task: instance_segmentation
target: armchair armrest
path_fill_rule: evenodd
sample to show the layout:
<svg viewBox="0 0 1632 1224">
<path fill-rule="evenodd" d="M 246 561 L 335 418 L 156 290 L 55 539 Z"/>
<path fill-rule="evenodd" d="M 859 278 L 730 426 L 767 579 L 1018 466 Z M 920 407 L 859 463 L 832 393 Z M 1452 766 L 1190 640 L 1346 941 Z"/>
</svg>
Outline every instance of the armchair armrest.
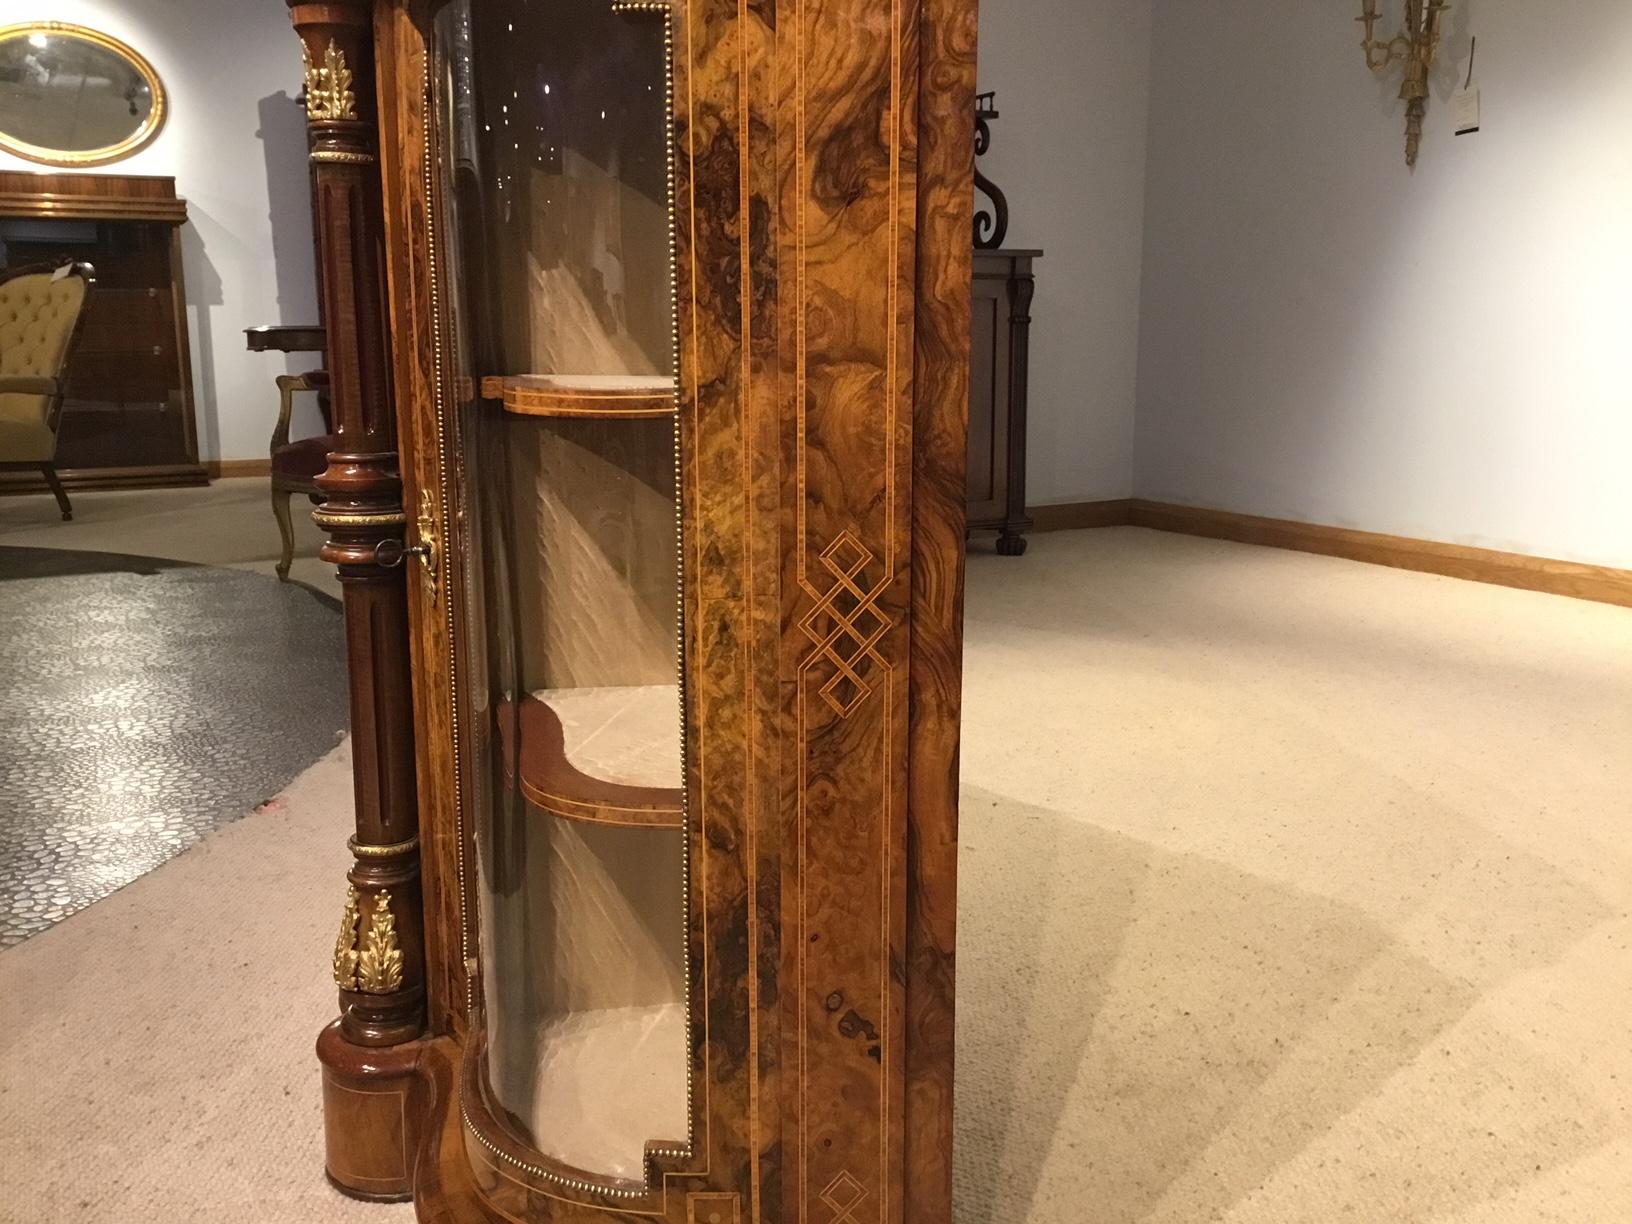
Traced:
<svg viewBox="0 0 1632 1224">
<path fill-rule="evenodd" d="M 323 391 L 329 386 L 326 371 L 315 370 L 296 375 L 279 375 L 275 380 L 280 393 L 279 413 L 271 440 L 270 451 L 275 454 L 280 448 L 289 444 L 289 439 L 294 393 L 301 391 Z"/>
<path fill-rule="evenodd" d="M 55 397 L 60 393 L 60 383 L 56 378 L 41 376 L 0 376 L 0 394 L 35 394 Z"/>
</svg>

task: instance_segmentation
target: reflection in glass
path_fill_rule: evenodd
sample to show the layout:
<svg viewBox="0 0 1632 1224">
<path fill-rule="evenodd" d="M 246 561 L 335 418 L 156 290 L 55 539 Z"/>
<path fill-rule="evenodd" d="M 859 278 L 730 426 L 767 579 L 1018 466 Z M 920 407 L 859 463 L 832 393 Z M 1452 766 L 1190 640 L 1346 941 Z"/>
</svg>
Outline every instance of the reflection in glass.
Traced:
<svg viewBox="0 0 1632 1224">
<path fill-rule="evenodd" d="M 0 139 L 13 151 L 42 160 L 101 160 L 95 155 L 120 156 L 149 136 L 161 118 L 163 102 L 156 74 L 131 48 L 93 30 L 44 24 L 12 27 L 0 38 Z"/>
<path fill-rule="evenodd" d="M 441 221 L 437 232 L 443 298 L 450 310 L 458 420 L 454 456 L 464 566 L 459 631 L 466 818 L 476 839 L 488 1104 L 512 1132 L 550 1160 L 593 1178 L 640 1181 L 647 1145 L 684 1146 L 689 1136 L 681 740 L 671 252 L 668 225 L 666 61 L 660 15 L 615 13 L 608 0 L 554 0 L 504 8 L 455 0 L 439 13 L 436 30 Z"/>
</svg>

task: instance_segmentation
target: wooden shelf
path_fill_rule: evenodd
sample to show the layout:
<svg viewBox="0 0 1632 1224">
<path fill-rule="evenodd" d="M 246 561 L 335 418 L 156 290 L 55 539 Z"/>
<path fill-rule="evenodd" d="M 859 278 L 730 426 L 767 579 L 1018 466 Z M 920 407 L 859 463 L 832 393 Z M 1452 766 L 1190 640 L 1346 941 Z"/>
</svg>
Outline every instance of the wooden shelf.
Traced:
<svg viewBox="0 0 1632 1224">
<path fill-rule="evenodd" d="M 575 375 L 523 375 L 515 376 L 491 376 L 481 379 L 482 398 L 501 402 L 505 410 L 519 415 L 600 419 L 623 418 L 649 419 L 671 417 L 676 411 L 677 398 L 672 378 L 662 377 Z"/>
<path fill-rule="evenodd" d="M 630 827 L 678 829 L 683 825 L 683 789 L 651 784 L 662 778 L 680 778 L 680 726 L 677 689 L 671 685 L 615 688 L 548 690 L 525 697 L 516 718 L 507 704 L 496 708 L 498 733 L 508 775 L 515 780 L 513 736 L 518 730 L 521 743 L 519 789 L 530 803 L 561 818 Z"/>
</svg>

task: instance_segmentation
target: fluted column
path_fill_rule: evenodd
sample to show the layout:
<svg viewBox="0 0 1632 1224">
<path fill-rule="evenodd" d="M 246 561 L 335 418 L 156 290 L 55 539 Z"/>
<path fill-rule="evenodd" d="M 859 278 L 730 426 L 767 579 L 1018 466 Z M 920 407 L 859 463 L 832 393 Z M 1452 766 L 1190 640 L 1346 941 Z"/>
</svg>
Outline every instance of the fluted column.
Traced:
<svg viewBox="0 0 1632 1224">
<path fill-rule="evenodd" d="M 407 525 L 399 467 L 391 376 L 371 5 L 365 0 L 287 1 L 306 59 L 306 93 L 330 385 L 338 445 L 318 485 L 328 500 L 313 516 L 330 536 L 320 555 L 337 566 L 343 589 L 351 699 L 355 818 L 349 886 L 336 904 L 339 927 L 332 965 L 341 1017 L 318 1041 L 324 1069 L 330 1179 L 349 1193 L 368 1198 L 399 1198 L 411 1193 L 412 1136 L 401 1132 L 409 1113 L 401 1097 L 415 1090 L 416 1041 L 424 1027 L 424 960 L 404 547 Z"/>
</svg>

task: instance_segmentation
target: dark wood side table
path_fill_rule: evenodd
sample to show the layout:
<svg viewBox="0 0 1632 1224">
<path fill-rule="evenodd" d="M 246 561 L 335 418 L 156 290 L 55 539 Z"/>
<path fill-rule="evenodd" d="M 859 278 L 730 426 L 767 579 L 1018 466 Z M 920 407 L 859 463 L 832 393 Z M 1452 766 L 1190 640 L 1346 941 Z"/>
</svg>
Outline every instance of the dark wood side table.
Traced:
<svg viewBox="0 0 1632 1224">
<path fill-rule="evenodd" d="M 974 260 L 968 464 L 966 490 L 968 530 L 996 530 L 998 553 L 1007 556 L 1020 556 L 1026 549 L 1024 533 L 1033 523 L 1026 511 L 1026 450 L 1030 309 L 1035 287 L 1033 264 L 1042 250 L 976 250 Z"/>
<path fill-rule="evenodd" d="M 247 349 L 252 352 L 324 352 L 326 345 L 326 331 L 321 325 L 267 325 L 245 329 Z"/>
<path fill-rule="evenodd" d="M 245 329 L 246 347 L 249 352 L 314 353 L 325 354 L 327 342 L 325 328 L 320 325 L 263 325 Z M 326 374 L 321 368 L 300 376 L 286 376 L 277 380 L 281 393 L 286 391 L 285 378 L 295 379 L 294 390 L 315 390 L 318 394 L 318 403 L 325 430 L 332 431 L 333 427 Z M 283 442 L 287 442 L 287 429 L 290 407 L 285 401 L 281 406 Z M 280 444 L 278 436 L 275 432 L 272 444 L 274 452 Z M 310 378 L 311 386 L 304 385 L 299 380 Z"/>
</svg>

